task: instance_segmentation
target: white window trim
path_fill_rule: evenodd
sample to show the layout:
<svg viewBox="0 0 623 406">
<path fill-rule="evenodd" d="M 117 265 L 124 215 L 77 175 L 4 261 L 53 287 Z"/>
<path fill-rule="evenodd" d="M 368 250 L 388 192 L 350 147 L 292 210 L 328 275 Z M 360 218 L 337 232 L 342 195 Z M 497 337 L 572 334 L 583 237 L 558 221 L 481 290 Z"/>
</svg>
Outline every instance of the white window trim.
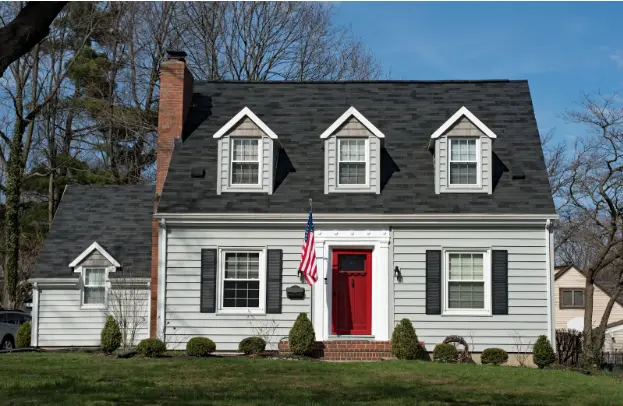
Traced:
<svg viewBox="0 0 623 406">
<path fill-rule="evenodd" d="M 228 184 L 230 189 L 261 189 L 263 186 L 262 177 L 263 179 L 263 137 L 229 136 L 229 147 L 230 151 L 229 156 L 229 175 Z M 258 140 L 258 178 L 256 184 L 239 184 L 233 183 L 234 147 L 234 140 Z M 248 162 L 256 162 L 254 161 L 245 161 Z M 236 162 L 242 162 L 241 160 Z"/>
<path fill-rule="evenodd" d="M 479 137 L 450 136 L 452 137 L 447 137 L 448 150 L 447 157 L 447 189 L 461 189 L 470 188 L 478 189 L 482 188 L 482 160 L 481 141 Z M 454 140 L 476 140 L 476 154 L 477 184 L 451 184 L 451 157 L 452 141 Z M 459 162 L 473 162 L 471 161 L 456 161 Z"/>
<path fill-rule="evenodd" d="M 266 248 L 240 247 L 231 248 L 223 247 L 218 249 L 218 276 L 217 299 L 218 304 L 216 313 L 226 315 L 247 314 L 262 315 L 266 314 Z M 259 279 L 260 283 L 259 304 L 259 308 L 227 308 L 223 306 L 224 293 L 225 253 L 259 253 Z"/>
<path fill-rule="evenodd" d="M 80 309 L 105 309 L 107 308 L 110 286 L 111 288 L 109 277 L 110 272 L 115 272 L 116 268 L 113 266 L 79 266 L 75 272 L 80 272 Z M 84 304 L 85 280 L 85 269 L 105 269 L 105 280 L 104 284 L 105 288 L 104 303 L 102 304 Z"/>
<path fill-rule="evenodd" d="M 336 188 L 341 189 L 348 189 L 365 190 L 369 189 L 370 185 L 370 145 L 369 138 L 344 136 L 336 136 L 336 144 L 337 142 L 336 151 L 336 161 L 335 174 Z M 354 140 L 363 140 L 365 143 L 364 151 L 365 149 L 365 175 L 366 179 L 365 184 L 340 184 L 340 140 Z M 361 162 L 359 161 L 345 161 L 348 162 Z"/>
<path fill-rule="evenodd" d="M 453 249 L 444 249 L 442 265 L 442 279 L 443 287 L 442 291 L 443 305 L 443 310 L 442 315 L 447 316 L 492 316 L 491 293 L 491 249 L 481 249 L 475 248 Z M 449 309 L 449 296 L 448 292 L 449 278 L 449 253 L 458 254 L 483 254 L 484 299 L 484 309 Z"/>
</svg>

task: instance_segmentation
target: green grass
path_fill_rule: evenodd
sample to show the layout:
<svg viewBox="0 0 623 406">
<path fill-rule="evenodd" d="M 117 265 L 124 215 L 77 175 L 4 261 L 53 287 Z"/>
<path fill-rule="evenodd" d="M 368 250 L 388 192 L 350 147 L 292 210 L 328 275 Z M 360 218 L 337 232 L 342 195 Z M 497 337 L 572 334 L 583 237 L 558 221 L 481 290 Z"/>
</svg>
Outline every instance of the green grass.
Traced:
<svg viewBox="0 0 623 406">
<path fill-rule="evenodd" d="M 567 371 L 473 365 L 452 365 L 421 362 L 393 361 L 370 363 L 339 363 L 233 358 L 186 359 L 182 358 L 142 359 L 120 359 L 93 354 L 71 353 L 20 353 L 0 355 L 0 404 L 117 405 L 170 404 L 203 405 L 314 405 L 337 404 L 426 405 L 464 404 L 469 405 L 623 405 L 623 381 L 610 376 L 587 376 Z"/>
</svg>

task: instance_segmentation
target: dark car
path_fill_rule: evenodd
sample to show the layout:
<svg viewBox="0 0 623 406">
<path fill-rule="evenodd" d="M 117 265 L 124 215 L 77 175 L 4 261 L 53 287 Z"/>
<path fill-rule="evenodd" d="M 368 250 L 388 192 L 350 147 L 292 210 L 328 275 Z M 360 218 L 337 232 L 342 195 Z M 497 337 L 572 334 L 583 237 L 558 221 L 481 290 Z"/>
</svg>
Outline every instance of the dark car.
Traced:
<svg viewBox="0 0 623 406">
<path fill-rule="evenodd" d="M 31 316 L 19 310 L 14 310 L 0 309 L 0 350 L 9 350 L 15 348 L 15 337 L 19 328 L 23 323 L 31 321 Z"/>
</svg>

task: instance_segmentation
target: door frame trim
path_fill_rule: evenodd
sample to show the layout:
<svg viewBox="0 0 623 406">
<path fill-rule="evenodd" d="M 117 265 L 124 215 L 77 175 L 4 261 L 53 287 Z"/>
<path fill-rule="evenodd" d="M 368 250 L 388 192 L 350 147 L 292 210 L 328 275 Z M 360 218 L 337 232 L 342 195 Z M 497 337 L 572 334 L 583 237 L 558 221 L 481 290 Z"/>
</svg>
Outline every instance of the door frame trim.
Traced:
<svg viewBox="0 0 623 406">
<path fill-rule="evenodd" d="M 331 310 L 331 335 L 347 336 L 356 335 L 370 336 L 372 332 L 372 281 L 373 269 L 372 258 L 373 248 L 366 248 L 359 247 L 355 248 L 349 247 L 334 247 L 331 251 L 331 277 L 332 283 L 334 283 L 337 275 L 336 271 L 333 268 L 333 260 L 336 255 L 345 254 L 364 254 L 366 257 L 364 267 L 369 267 L 365 280 L 366 285 L 365 289 L 365 293 L 369 298 L 368 308 L 365 309 L 368 331 L 355 333 L 338 333 L 336 329 L 336 324 L 334 318 L 337 312 L 339 311 L 332 301 Z M 332 288 L 330 292 L 334 292 Z"/>
<path fill-rule="evenodd" d="M 389 304 L 393 301 L 393 275 L 390 271 L 392 263 L 392 259 L 390 255 L 390 240 L 391 232 L 389 228 L 372 230 L 361 229 L 355 230 L 349 229 L 343 230 L 322 229 L 316 228 L 315 238 L 319 281 L 312 288 L 312 319 L 317 341 L 329 340 L 331 335 L 331 310 L 332 294 L 331 261 L 332 249 L 350 248 L 359 249 L 365 248 L 372 249 L 372 307 L 371 334 L 375 340 L 389 340 L 392 328 L 391 324 L 393 307 Z"/>
</svg>

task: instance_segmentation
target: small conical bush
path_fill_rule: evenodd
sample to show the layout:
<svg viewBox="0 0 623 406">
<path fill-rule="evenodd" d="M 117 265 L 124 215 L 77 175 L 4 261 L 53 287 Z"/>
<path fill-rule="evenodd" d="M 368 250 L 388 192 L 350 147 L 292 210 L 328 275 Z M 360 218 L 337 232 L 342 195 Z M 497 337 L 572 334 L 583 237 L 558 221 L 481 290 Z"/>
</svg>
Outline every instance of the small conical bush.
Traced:
<svg viewBox="0 0 623 406">
<path fill-rule="evenodd" d="M 315 345 L 315 332 L 312 323 L 305 313 L 300 313 L 289 333 L 289 343 L 290 351 L 295 355 L 304 355 L 312 353 Z"/>
<path fill-rule="evenodd" d="M 104 353 L 109 354 L 113 353 L 115 351 L 120 347 L 122 339 L 122 335 L 118 325 L 113 316 L 108 316 L 106 323 L 101 333 L 101 348 Z"/>
<path fill-rule="evenodd" d="M 421 359 L 423 356 L 423 350 L 419 343 L 414 327 L 409 319 L 403 318 L 395 328 L 393 332 L 391 341 L 392 345 L 392 354 L 399 359 L 408 359 L 406 360 Z"/>
</svg>

